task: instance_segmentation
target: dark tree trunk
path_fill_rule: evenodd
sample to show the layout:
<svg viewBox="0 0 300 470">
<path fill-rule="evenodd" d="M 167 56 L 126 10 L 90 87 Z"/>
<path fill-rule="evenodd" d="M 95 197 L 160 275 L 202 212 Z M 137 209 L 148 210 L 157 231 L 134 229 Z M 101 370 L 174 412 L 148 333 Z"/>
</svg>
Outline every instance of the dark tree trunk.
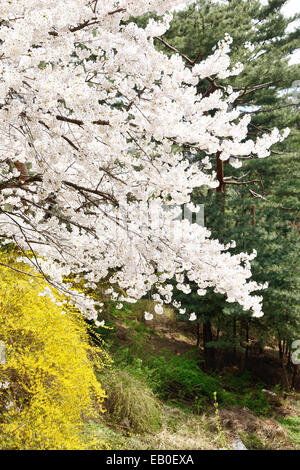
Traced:
<svg viewBox="0 0 300 470">
<path fill-rule="evenodd" d="M 263 338 L 261 337 L 259 337 L 259 345 L 258 343 L 259 349 L 259 354 L 262 355 L 264 354 L 264 347 L 265 347 Z"/>
<path fill-rule="evenodd" d="M 279 358 L 281 359 L 283 358 L 282 343 L 280 339 L 278 342 Z"/>
<path fill-rule="evenodd" d="M 206 321 L 203 325 L 203 336 L 204 354 L 205 362 L 208 367 L 214 367 L 215 357 L 215 352 L 214 348 L 208 347 L 207 348 L 207 343 L 213 341 L 213 337 L 211 324 L 210 321 Z"/>
<path fill-rule="evenodd" d="M 200 323 L 197 323 L 196 327 L 197 343 L 197 347 L 201 346 L 200 345 Z"/>
<path fill-rule="evenodd" d="M 250 322 L 246 321 L 246 344 L 245 357 L 245 361 L 247 361 L 249 356 L 249 323 Z"/>
<path fill-rule="evenodd" d="M 235 360 L 236 356 L 236 337 L 237 329 L 236 318 L 233 318 L 233 342 L 234 340 L 233 347 L 233 357 Z"/>
<path fill-rule="evenodd" d="M 288 353 L 288 361 L 287 365 L 290 366 L 291 360 L 291 351 L 289 348 Z"/>
<path fill-rule="evenodd" d="M 297 370 L 297 366 L 298 365 L 294 364 L 293 369 L 293 373 L 292 380 L 291 389 L 294 389 L 296 384 Z"/>
<path fill-rule="evenodd" d="M 220 235 L 221 237 L 221 233 L 225 231 L 225 222 L 226 224 L 225 217 L 226 195 L 225 188 L 226 190 L 226 185 L 224 179 L 224 163 L 220 158 L 220 152 L 217 152 L 217 168 L 216 166 L 217 174 L 217 179 L 219 183 L 219 185 L 216 189 L 216 195 L 217 193 L 216 202 L 221 212 L 220 213 L 221 217 L 222 215 L 222 220 L 220 223 Z"/>
<path fill-rule="evenodd" d="M 220 158 L 220 152 L 217 152 L 216 157 L 217 155 L 217 177 L 219 184 L 219 185 L 216 189 L 217 192 L 222 192 L 223 194 L 225 190 L 224 173 L 224 163 Z"/>
<path fill-rule="evenodd" d="M 283 354 L 281 360 L 281 364 L 283 375 L 283 382 L 286 389 L 287 390 L 289 390 L 290 387 L 289 382 L 288 376 L 286 368 L 284 361 L 284 359 Z"/>
<path fill-rule="evenodd" d="M 288 355 L 289 349 L 289 345 L 287 344 L 289 344 L 287 340 L 286 341 L 285 354 Z"/>
<path fill-rule="evenodd" d="M 251 224 L 254 226 L 256 226 L 256 210 L 254 205 L 252 205 L 251 208 L 252 220 Z"/>
</svg>

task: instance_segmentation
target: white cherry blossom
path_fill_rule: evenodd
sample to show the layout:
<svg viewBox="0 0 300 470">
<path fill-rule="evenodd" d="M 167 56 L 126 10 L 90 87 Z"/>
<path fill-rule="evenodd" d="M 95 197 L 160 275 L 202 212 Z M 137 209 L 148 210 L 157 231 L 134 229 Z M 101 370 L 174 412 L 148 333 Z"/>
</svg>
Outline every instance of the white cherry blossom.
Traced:
<svg viewBox="0 0 300 470">
<path fill-rule="evenodd" d="M 83 275 L 87 287 L 95 288 L 99 281 L 110 278 L 111 286 L 107 295 L 120 306 L 125 302 L 133 302 L 150 292 L 160 314 L 161 304 L 172 302 L 171 280 L 177 278 L 177 288 L 189 294 L 191 281 L 197 283 L 199 295 L 203 295 L 209 286 L 257 316 L 261 315 L 261 297 L 252 294 L 263 287 L 251 280 L 250 260 L 254 257 L 245 253 L 230 255 L 229 248 L 210 238 L 207 228 L 178 219 L 178 205 L 189 204 L 193 189 L 201 186 L 218 187 L 209 157 L 219 151 L 223 160 L 229 159 L 238 167 L 239 157 L 251 155 L 261 158 L 268 156 L 272 145 L 284 138 L 276 129 L 254 141 L 246 139 L 249 116 L 239 117 L 239 112 L 230 106 L 237 96 L 231 89 L 217 89 L 206 98 L 198 94 L 196 86 L 199 80 L 211 81 L 238 73 L 242 67 L 238 64 L 230 65 L 229 51 L 231 39 L 228 35 L 207 59 L 192 67 L 178 53 L 169 57 L 154 48 L 154 38 L 167 30 L 171 17 L 167 12 L 182 2 L 177 0 L 104 0 L 100 2 L 87 0 L 0 0 L 0 163 L 1 169 L 0 192 L 0 231 L 2 243 L 16 243 L 24 254 L 23 259 L 46 277 L 52 286 L 62 289 L 66 294 L 88 318 L 97 319 L 98 313 L 93 300 L 77 291 L 64 280 L 72 273 L 78 281 Z M 158 21 L 150 20 L 144 31 L 129 19 L 153 10 L 164 17 Z M 183 144 L 206 154 L 202 162 L 190 163 L 181 149 Z M 145 319 L 153 316 L 145 311 Z M 45 294 L 53 297 L 50 289 Z"/>
</svg>

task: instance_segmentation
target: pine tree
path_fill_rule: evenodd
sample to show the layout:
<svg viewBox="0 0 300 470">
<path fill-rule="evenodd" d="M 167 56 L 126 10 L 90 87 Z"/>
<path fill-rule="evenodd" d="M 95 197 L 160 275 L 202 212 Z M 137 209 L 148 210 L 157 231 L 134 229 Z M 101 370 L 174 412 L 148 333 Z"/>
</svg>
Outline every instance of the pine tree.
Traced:
<svg viewBox="0 0 300 470">
<path fill-rule="evenodd" d="M 299 263 L 297 253 L 299 246 L 299 105 L 291 96 L 293 83 L 299 78 L 299 65 L 289 65 L 289 57 L 299 46 L 300 29 L 287 32 L 288 27 L 299 15 L 289 18 L 284 17 L 280 10 L 287 1 L 271 0 L 264 7 L 258 0 L 250 1 L 231 0 L 225 3 L 213 3 L 207 0 L 193 2 L 187 9 L 176 13 L 171 28 L 157 46 L 172 54 L 176 50 L 193 61 L 206 58 L 214 45 L 227 33 L 232 36 L 232 63 L 242 61 L 245 65 L 243 72 L 229 83 L 239 92 L 239 97 L 233 105 L 245 113 L 251 113 L 253 119 L 249 128 L 249 135 L 257 136 L 275 126 L 281 129 L 290 126 L 291 132 L 289 138 L 278 146 L 268 159 L 268 165 L 257 159 L 245 160 L 242 174 L 227 164 L 220 163 L 216 154 L 214 164 L 218 170 L 219 186 L 218 191 L 194 192 L 194 203 L 205 203 L 206 224 L 215 236 L 226 243 L 232 239 L 237 241 L 237 251 L 250 251 L 256 246 L 258 253 L 254 266 L 255 275 L 262 281 L 269 280 L 270 286 L 264 293 L 264 317 L 258 320 L 250 318 L 249 314 L 236 306 L 229 306 L 217 295 L 211 292 L 200 303 L 194 294 L 178 296 L 189 313 L 196 311 L 198 323 L 203 323 L 204 336 L 211 338 L 210 346 L 232 347 L 233 353 L 243 348 L 246 360 L 249 353 L 249 338 L 254 335 L 261 349 L 270 338 L 276 338 L 281 355 L 289 352 L 291 341 L 300 337 L 299 289 Z M 211 84 L 213 88 L 228 86 L 227 80 L 218 80 Z M 208 331 L 212 323 L 215 328 L 215 335 Z M 250 50 L 245 48 L 245 43 L 251 43 Z M 203 93 L 208 85 L 203 83 Z M 180 318 L 187 320 L 189 315 Z"/>
</svg>

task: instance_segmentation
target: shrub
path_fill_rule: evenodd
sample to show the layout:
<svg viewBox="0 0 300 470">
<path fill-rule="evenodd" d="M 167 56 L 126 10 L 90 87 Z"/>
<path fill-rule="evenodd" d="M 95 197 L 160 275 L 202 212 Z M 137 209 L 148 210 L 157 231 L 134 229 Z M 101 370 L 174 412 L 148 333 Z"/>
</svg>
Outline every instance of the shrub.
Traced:
<svg viewBox="0 0 300 470">
<path fill-rule="evenodd" d="M 159 428 L 162 423 L 162 406 L 151 390 L 143 380 L 137 377 L 132 375 L 128 372 L 117 369 L 111 369 L 105 376 L 105 383 L 108 396 L 104 404 L 107 409 L 107 413 L 106 417 L 110 419 L 116 424 L 120 425 L 135 432 L 150 432 Z"/>
<path fill-rule="evenodd" d="M 199 366 L 196 358 L 184 356 L 171 356 L 157 355 L 149 358 L 146 362 L 149 367 L 151 367 L 154 381 L 158 384 L 158 388 L 159 393 L 166 397 L 178 397 L 184 400 L 189 400 L 202 397 L 206 400 L 213 402 L 213 395 L 215 391 L 221 392 L 219 382 L 217 378 L 210 376 L 201 370 Z"/>
<path fill-rule="evenodd" d="M 79 314 L 71 307 L 54 303 L 43 293 L 47 283 L 38 277 L 26 276 L 3 265 L 10 264 L 16 269 L 32 274 L 29 268 L 18 262 L 11 255 L 0 254 L 0 339 L 6 345 L 6 364 L 0 364 L 0 449 L 85 449 L 81 434 L 84 419 L 99 411 L 103 411 L 102 406 L 105 394 L 96 378 L 93 362 L 102 368 L 102 359 L 89 343 L 86 324 Z M 52 291 L 59 301 L 63 300 L 58 294 Z"/>
<path fill-rule="evenodd" d="M 195 412 L 199 412 L 209 404 L 213 404 L 213 395 L 216 390 L 221 403 L 226 392 L 222 388 L 218 378 L 208 374 L 199 368 L 199 354 L 188 353 L 183 356 L 173 356 L 167 353 L 161 354 L 152 353 L 148 354 L 138 353 L 143 357 L 136 357 L 136 348 L 135 344 L 129 348 L 119 348 L 117 356 L 115 354 L 115 362 L 121 370 L 125 370 L 148 385 L 150 389 L 162 399 L 166 399 L 179 405 L 183 405 L 183 402 L 189 402 Z"/>
<path fill-rule="evenodd" d="M 223 374 L 222 380 L 227 390 L 223 391 L 222 402 L 225 405 L 234 405 L 248 408 L 250 410 L 257 415 L 267 416 L 271 414 L 271 407 L 267 396 L 262 392 L 263 384 L 253 382 L 253 380 L 250 372 L 246 371 L 245 373 L 239 376 L 236 376 L 228 374 Z"/>
</svg>

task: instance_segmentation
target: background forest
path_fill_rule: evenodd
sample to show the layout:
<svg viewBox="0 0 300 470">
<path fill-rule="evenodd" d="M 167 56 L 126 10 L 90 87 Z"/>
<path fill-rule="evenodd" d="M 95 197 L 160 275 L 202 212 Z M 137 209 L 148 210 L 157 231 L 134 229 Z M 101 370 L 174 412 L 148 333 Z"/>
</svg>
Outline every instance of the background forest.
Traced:
<svg viewBox="0 0 300 470">
<path fill-rule="evenodd" d="M 19 273 L 9 273 L 2 265 L 0 338 L 7 346 L 6 354 L 14 360 L 6 366 L 0 364 L 0 449 L 75 449 L 231 449 L 241 441 L 249 450 L 300 449 L 300 369 L 293 359 L 293 342 L 300 339 L 300 265 L 299 258 L 300 154 L 299 63 L 291 64 L 290 57 L 300 47 L 300 31 L 294 23 L 300 16 L 287 17 L 281 12 L 286 0 L 269 0 L 265 6 L 259 0 L 216 2 L 201 0 L 175 12 L 171 27 L 161 39 L 155 39 L 156 48 L 168 54 L 180 53 L 193 63 L 206 58 L 227 32 L 232 38 L 232 63 L 242 62 L 245 68 L 240 75 L 211 83 L 212 90 L 229 86 L 240 92 L 240 97 L 231 105 L 252 116 L 248 137 L 253 138 L 274 127 L 291 129 L 289 138 L 274 146 L 267 163 L 262 159 L 244 159 L 240 169 L 220 160 L 217 153 L 212 161 L 219 183 L 217 189 L 197 190 L 193 192 L 193 204 L 204 204 L 205 226 L 224 244 L 236 240 L 236 253 L 258 250 L 253 265 L 253 278 L 259 282 L 270 282 L 263 294 L 264 317 L 254 318 L 240 307 L 225 301 L 225 297 L 211 290 L 206 296 L 198 298 L 196 285 L 190 294 L 176 293 L 176 298 L 187 311 L 183 314 L 175 314 L 171 307 L 150 321 L 144 320 L 144 310 L 154 314 L 155 302 L 148 297 L 121 309 L 106 296 L 107 286 L 103 281 L 90 295 L 103 301 L 105 325 L 96 327 L 91 322 L 82 320 L 76 310 L 62 316 L 63 310 L 51 308 L 43 297 L 31 294 L 30 285 Z M 2 261 L 16 258 L 12 246 L 11 251 L 2 253 Z M 23 324 L 14 325 L 12 311 L 17 309 Z M 148 15 L 134 19 L 138 25 L 147 25 Z M 21 304 L 16 293 L 15 282 L 26 301 Z M 52 345 L 52 327 L 60 334 L 56 343 Z M 6 406 L 18 397 L 18 411 Z M 185 153 L 192 161 L 195 157 L 186 146 Z M 19 271 L 26 269 L 14 261 L 14 265 Z M 194 311 L 197 320 L 190 322 L 189 317 Z M 203 93 L 211 93 L 203 83 Z M 40 367 L 35 364 L 38 350 Z M 204 155 L 199 152 L 196 158 L 202 160 Z"/>
</svg>

